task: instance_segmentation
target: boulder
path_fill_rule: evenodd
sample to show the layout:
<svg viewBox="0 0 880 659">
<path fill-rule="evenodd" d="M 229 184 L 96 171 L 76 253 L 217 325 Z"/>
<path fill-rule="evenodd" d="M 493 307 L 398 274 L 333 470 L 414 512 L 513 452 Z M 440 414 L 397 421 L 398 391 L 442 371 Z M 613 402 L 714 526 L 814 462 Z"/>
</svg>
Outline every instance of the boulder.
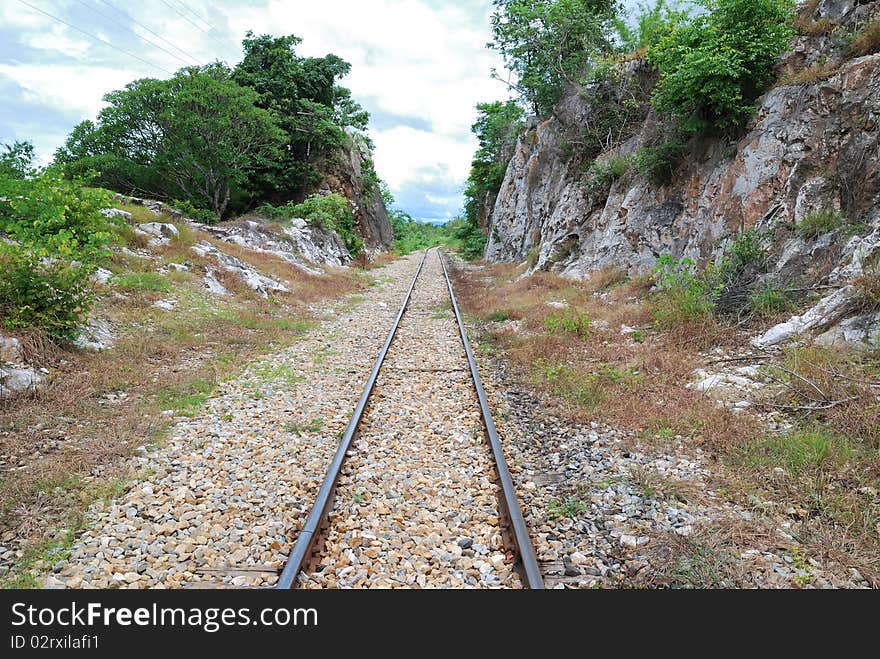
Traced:
<svg viewBox="0 0 880 659">
<path fill-rule="evenodd" d="M 10 397 L 27 392 L 33 392 L 43 383 L 44 379 L 41 375 L 31 368 L 21 368 L 6 366 L 0 366 L 0 398 L 6 397 Z"/>
<path fill-rule="evenodd" d="M 21 342 L 17 338 L 0 334 L 0 362 L 20 363 L 23 359 L 23 354 Z"/>
</svg>

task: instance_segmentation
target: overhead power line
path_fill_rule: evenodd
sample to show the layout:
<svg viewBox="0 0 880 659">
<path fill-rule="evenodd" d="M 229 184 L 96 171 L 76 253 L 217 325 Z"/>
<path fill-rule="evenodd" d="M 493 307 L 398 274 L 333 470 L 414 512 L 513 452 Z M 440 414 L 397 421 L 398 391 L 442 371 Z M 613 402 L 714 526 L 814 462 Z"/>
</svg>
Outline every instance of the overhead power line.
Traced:
<svg viewBox="0 0 880 659">
<path fill-rule="evenodd" d="M 178 8 L 166 0 L 161 0 L 163 4 L 164 4 L 197 29 L 205 34 L 223 48 L 227 47 L 227 46 L 214 37 L 211 33 L 196 23 Z"/>
<path fill-rule="evenodd" d="M 112 43 L 81 28 L 42 9 L 31 4 L 25 0 L 17 0 L 22 4 L 40 13 L 85 35 L 133 58 L 138 60 L 171 76 L 175 75 L 166 69 L 139 56 L 117 46 Z"/>
<path fill-rule="evenodd" d="M 138 34 L 130 27 L 90 5 L 83 0 L 76 0 L 81 4 L 96 14 L 130 32 L 145 43 L 162 51 L 187 65 L 192 64 L 178 55 L 170 51 L 158 44 Z"/>
<path fill-rule="evenodd" d="M 209 30 L 215 30 L 216 28 L 211 22 L 203 17 L 201 13 L 197 12 L 194 8 L 188 5 L 180 0 L 175 0 L 175 4 L 181 7 L 185 11 L 196 18 L 203 23 L 208 26 Z"/>
<path fill-rule="evenodd" d="M 176 44 L 154 31 L 146 25 L 134 19 L 131 15 L 120 9 L 107 0 L 98 0 L 101 2 L 148 32 L 192 60 L 197 63 L 201 61 L 201 59 L 193 55 Z"/>
</svg>

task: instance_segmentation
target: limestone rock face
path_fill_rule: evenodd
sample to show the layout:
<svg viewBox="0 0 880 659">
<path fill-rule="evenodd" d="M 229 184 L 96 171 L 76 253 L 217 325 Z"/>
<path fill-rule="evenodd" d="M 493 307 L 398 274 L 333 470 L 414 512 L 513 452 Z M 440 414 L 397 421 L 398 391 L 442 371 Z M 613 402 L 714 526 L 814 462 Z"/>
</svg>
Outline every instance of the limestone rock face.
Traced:
<svg viewBox="0 0 880 659">
<path fill-rule="evenodd" d="M 840 68 L 831 76 L 808 85 L 777 85 L 760 98 L 753 119 L 735 144 L 719 138 L 694 138 L 688 143 L 686 156 L 669 185 L 657 186 L 632 172 L 612 184 L 609 195 L 595 195 L 584 182 L 583 164 L 572 157 L 562 122 L 586 105 L 576 94 L 562 101 L 555 117 L 527 130 L 520 138 L 491 214 L 485 258 L 495 261 L 523 261 L 532 253 L 533 269 L 554 271 L 578 280 L 603 267 L 619 267 L 634 275 L 650 270 L 663 253 L 704 263 L 718 259 L 737 233 L 754 228 L 769 236 L 770 272 L 778 280 L 805 286 L 830 283 L 843 289 L 853 281 L 851 234 L 865 235 L 880 229 L 880 53 L 847 60 L 827 36 L 798 37 L 780 65 L 781 74 L 810 65 L 832 52 Z M 854 307 L 849 294 L 832 291 L 820 310 L 783 332 L 788 338 L 802 332 L 825 332 L 849 316 Z M 829 17 L 846 27 L 880 14 L 880 1 L 858 4 L 853 0 L 822 0 L 815 10 L 814 18 Z M 841 213 L 848 225 L 814 238 L 798 237 L 793 226 L 815 212 Z M 633 155 L 657 136 L 657 119 L 651 112 L 630 138 L 596 160 Z M 834 335 L 833 341 L 860 333 L 852 328 Z"/>
<path fill-rule="evenodd" d="M 363 240 L 366 247 L 371 250 L 385 250 L 391 247 L 393 240 L 393 231 L 379 190 L 365 190 L 363 180 L 364 169 L 368 161 L 368 154 L 366 148 L 360 145 L 357 138 L 351 138 L 335 159 L 328 160 L 324 168 L 324 178 L 316 192 L 320 194 L 337 193 L 349 199 L 354 215 L 356 232 Z"/>
</svg>

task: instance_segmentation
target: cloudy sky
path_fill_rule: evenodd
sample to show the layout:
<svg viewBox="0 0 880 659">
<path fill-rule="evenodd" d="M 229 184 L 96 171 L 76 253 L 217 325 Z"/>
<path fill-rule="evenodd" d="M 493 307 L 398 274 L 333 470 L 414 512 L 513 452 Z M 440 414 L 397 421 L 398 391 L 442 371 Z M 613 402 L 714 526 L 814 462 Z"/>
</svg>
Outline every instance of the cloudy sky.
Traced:
<svg viewBox="0 0 880 659">
<path fill-rule="evenodd" d="M 182 66 L 219 59 L 235 65 L 241 58 L 240 44 L 246 30 L 277 35 L 295 34 L 303 39 L 299 53 L 318 57 L 332 52 L 352 63 L 352 72 L 343 82 L 370 113 L 377 171 L 390 186 L 401 207 L 422 220 L 444 220 L 455 216 L 462 206 L 461 191 L 476 144 L 469 130 L 477 102 L 508 98 L 504 85 L 489 78 L 491 68 L 503 68 L 499 58 L 487 48 L 491 0 L 144 0 L 136 3 L 123 0 L 0 0 L 0 143 L 24 138 L 34 142 L 42 159 L 47 160 L 77 122 L 97 115 L 104 94 L 140 77 L 166 77 Z"/>
</svg>

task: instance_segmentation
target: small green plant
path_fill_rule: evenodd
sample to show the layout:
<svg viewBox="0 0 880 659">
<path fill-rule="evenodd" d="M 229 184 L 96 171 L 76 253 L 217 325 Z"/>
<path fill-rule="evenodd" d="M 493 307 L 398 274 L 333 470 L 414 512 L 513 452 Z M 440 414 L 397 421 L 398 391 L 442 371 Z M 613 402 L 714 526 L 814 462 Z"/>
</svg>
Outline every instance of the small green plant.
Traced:
<svg viewBox="0 0 880 659">
<path fill-rule="evenodd" d="M 633 341 L 637 343 L 642 343 L 646 340 L 647 336 L 646 332 L 639 330 L 634 330 L 630 335 Z"/>
<path fill-rule="evenodd" d="M 635 159 L 631 155 L 622 157 L 613 157 L 603 162 L 593 161 L 585 172 L 585 184 L 590 193 L 599 196 L 607 196 L 609 189 L 614 182 L 625 177 L 635 163 Z"/>
<path fill-rule="evenodd" d="M 196 379 L 180 385 L 162 388 L 158 391 L 157 401 L 162 408 L 172 410 L 178 415 L 192 417 L 196 416 L 204 402 L 212 396 L 216 389 L 218 383 L 214 380 Z"/>
<path fill-rule="evenodd" d="M 287 431 L 293 434 L 308 433 L 320 433 L 326 423 L 323 418 L 316 418 L 305 424 L 294 422 L 287 423 L 285 427 Z"/>
<path fill-rule="evenodd" d="M 551 332 L 556 333 L 571 333 L 583 338 L 589 335 L 592 322 L 589 315 L 586 311 L 574 308 L 569 308 L 562 311 L 553 313 L 546 317 L 544 323 L 545 327 Z"/>
<path fill-rule="evenodd" d="M 551 500 L 548 505 L 550 516 L 553 518 L 568 517 L 573 518 L 585 513 L 589 510 L 588 504 L 575 496 L 570 496 L 562 500 Z"/>
<path fill-rule="evenodd" d="M 673 325 L 700 320 L 712 315 L 715 305 L 712 291 L 706 281 L 698 275 L 695 262 L 688 257 L 677 259 L 667 254 L 660 257 L 654 271 L 659 286 L 661 290 L 659 303 L 655 311 L 655 317 L 661 325 Z"/>
<path fill-rule="evenodd" d="M 147 292 L 151 293 L 171 291 L 172 287 L 167 277 L 159 273 L 139 272 L 130 272 L 115 276 L 111 282 L 117 287 L 124 290 Z"/>
<path fill-rule="evenodd" d="M 790 290 L 776 287 L 771 282 L 765 282 L 757 286 L 752 293 L 750 301 L 750 307 L 753 312 L 762 317 L 770 317 L 791 307 L 792 302 Z"/>
<path fill-rule="evenodd" d="M 635 157 L 634 166 L 639 173 L 655 185 L 660 186 L 668 184 L 681 163 L 687 148 L 686 142 L 676 138 L 670 138 L 656 145 L 643 147 Z"/>
<path fill-rule="evenodd" d="M 496 311 L 491 313 L 486 316 L 486 320 L 490 322 L 502 322 L 508 320 L 510 317 L 508 311 Z"/>
<path fill-rule="evenodd" d="M 531 247 L 527 254 L 526 260 L 529 268 L 534 268 L 538 261 L 539 257 L 539 251 L 537 247 Z"/>
<path fill-rule="evenodd" d="M 799 236 L 805 239 L 813 239 L 837 229 L 844 224 L 844 216 L 838 211 L 819 211 L 808 214 L 796 227 L 796 230 Z"/>
<path fill-rule="evenodd" d="M 366 499 L 365 493 L 361 491 L 354 494 L 352 498 L 353 503 L 358 505 L 364 503 Z"/>
<path fill-rule="evenodd" d="M 219 219 L 217 215 L 212 211 L 194 206 L 190 201 L 182 200 L 174 200 L 168 205 L 183 213 L 185 217 L 206 224 L 215 224 Z"/>
</svg>

